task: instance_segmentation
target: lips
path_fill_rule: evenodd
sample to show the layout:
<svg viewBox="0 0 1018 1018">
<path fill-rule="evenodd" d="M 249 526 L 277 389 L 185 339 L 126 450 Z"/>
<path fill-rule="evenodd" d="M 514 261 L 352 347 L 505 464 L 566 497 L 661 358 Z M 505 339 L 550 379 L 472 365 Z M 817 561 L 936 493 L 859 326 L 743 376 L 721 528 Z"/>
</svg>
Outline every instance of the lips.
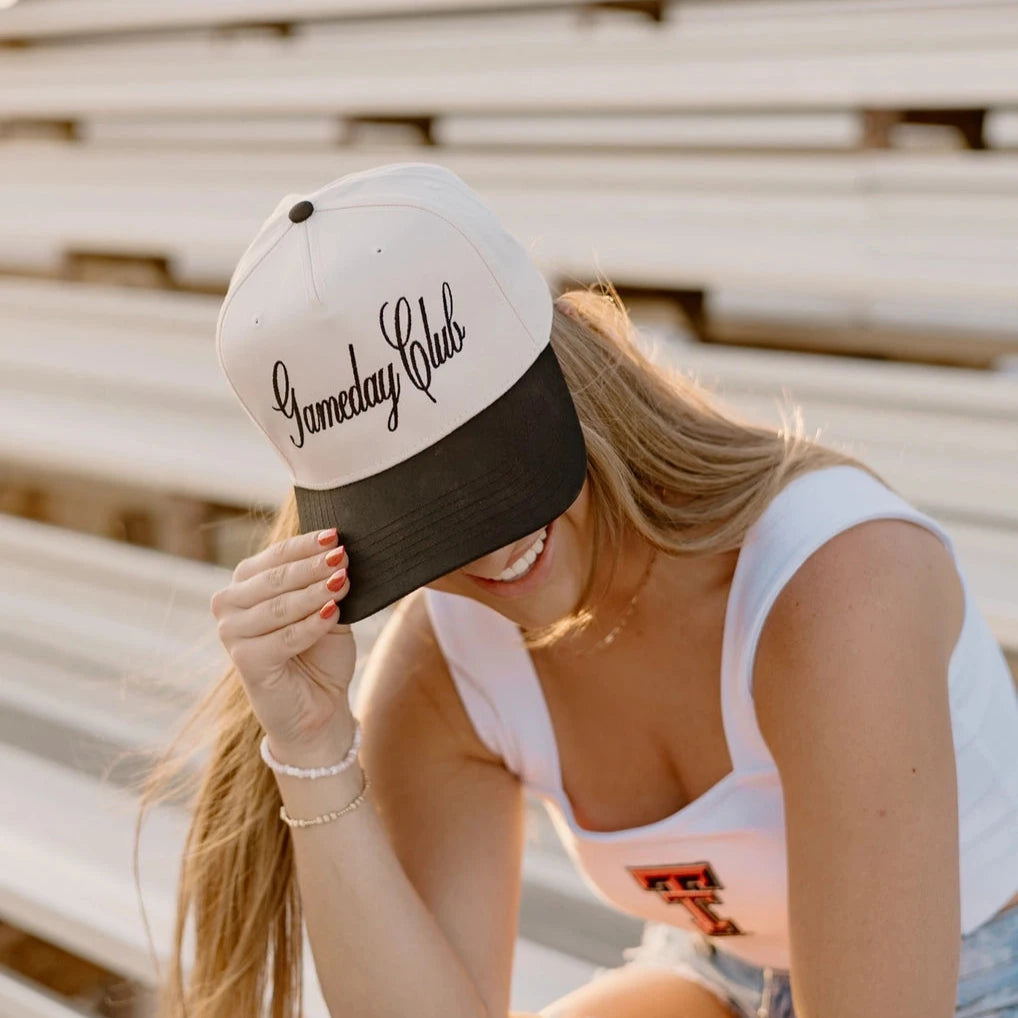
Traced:
<svg viewBox="0 0 1018 1018">
<path fill-rule="evenodd" d="M 508 581 L 494 580 L 470 574 L 465 574 L 472 582 L 495 596 L 506 597 L 516 597 L 525 595 L 542 584 L 551 564 L 555 543 L 555 521 L 545 527 L 544 547 L 531 567 L 521 578 Z M 518 561 L 535 541 L 531 540 L 520 551 L 513 561 Z"/>
<path fill-rule="evenodd" d="M 507 572 L 520 563 L 527 553 L 539 543 L 547 540 L 547 527 L 544 527 L 533 536 L 512 555 L 502 572 Z M 475 574 L 467 574 L 475 578 L 494 580 L 501 582 L 512 582 L 513 578 L 502 579 L 501 574 L 497 577 L 486 577 Z"/>
<path fill-rule="evenodd" d="M 512 582 L 527 574 L 534 565 L 537 559 L 542 552 L 547 533 L 546 529 L 542 528 L 538 535 L 526 549 L 518 556 L 494 579 L 504 582 Z"/>
</svg>

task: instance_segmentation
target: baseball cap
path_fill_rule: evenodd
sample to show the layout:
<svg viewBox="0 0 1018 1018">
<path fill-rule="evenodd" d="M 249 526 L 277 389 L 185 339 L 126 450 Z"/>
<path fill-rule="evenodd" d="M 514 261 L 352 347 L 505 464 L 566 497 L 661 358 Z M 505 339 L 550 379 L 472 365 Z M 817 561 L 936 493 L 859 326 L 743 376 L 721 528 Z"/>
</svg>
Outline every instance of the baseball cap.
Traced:
<svg viewBox="0 0 1018 1018">
<path fill-rule="evenodd" d="M 547 282 L 522 245 L 505 230 L 492 210 L 455 172 L 435 163 L 403 161 L 348 174 L 306 194 L 286 194 L 259 229 L 235 267 L 216 324 L 218 363 L 245 411 L 272 444 L 291 474 L 301 533 L 336 526 L 349 555 L 349 591 L 339 604 L 344 624 L 363 619 L 427 583 L 541 528 L 565 511 L 578 495 L 586 474 L 586 449 L 576 411 L 549 339 L 554 304 Z"/>
</svg>

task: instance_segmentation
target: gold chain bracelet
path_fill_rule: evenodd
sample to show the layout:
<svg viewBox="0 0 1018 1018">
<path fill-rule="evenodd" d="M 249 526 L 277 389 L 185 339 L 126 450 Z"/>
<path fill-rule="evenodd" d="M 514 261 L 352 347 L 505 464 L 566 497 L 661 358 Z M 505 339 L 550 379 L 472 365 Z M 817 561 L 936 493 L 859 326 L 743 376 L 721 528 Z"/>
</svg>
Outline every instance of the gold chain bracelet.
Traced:
<svg viewBox="0 0 1018 1018">
<path fill-rule="evenodd" d="M 361 791 L 354 800 L 340 810 L 330 812 L 311 818 L 292 818 L 286 813 L 285 805 L 281 805 L 279 811 L 280 819 L 292 828 L 297 827 L 301 828 L 314 825 L 323 824 L 334 820 L 355 809 L 363 802 L 370 783 L 367 773 L 363 771 L 364 781 Z"/>
</svg>

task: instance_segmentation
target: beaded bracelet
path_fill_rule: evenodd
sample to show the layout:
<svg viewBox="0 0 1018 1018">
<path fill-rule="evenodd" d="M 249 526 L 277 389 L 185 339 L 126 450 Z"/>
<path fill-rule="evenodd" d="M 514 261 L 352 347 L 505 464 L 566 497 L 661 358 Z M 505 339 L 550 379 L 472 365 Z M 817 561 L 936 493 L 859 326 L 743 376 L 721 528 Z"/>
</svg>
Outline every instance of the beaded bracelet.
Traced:
<svg viewBox="0 0 1018 1018">
<path fill-rule="evenodd" d="M 364 775 L 363 786 L 358 796 L 342 809 L 306 819 L 290 817 L 287 813 L 284 805 L 280 805 L 279 816 L 290 828 L 300 828 L 327 823 L 334 820 L 355 809 L 363 802 L 370 783 L 367 773 L 363 771 Z"/>
<path fill-rule="evenodd" d="M 359 722 L 355 717 L 354 722 L 354 735 L 351 748 L 340 763 L 326 767 L 310 768 L 302 768 L 282 763 L 275 759 L 269 748 L 267 734 L 263 736 L 260 746 L 261 755 L 263 760 L 273 771 L 298 778 L 315 779 L 336 775 L 351 767 L 357 756 L 361 742 L 361 728 Z"/>
</svg>

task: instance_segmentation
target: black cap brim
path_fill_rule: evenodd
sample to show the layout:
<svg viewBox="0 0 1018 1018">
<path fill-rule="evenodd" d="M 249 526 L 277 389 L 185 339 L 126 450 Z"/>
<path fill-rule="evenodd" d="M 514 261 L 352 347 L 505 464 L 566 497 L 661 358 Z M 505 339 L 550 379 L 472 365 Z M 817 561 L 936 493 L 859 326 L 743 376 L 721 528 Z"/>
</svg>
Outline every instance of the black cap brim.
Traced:
<svg viewBox="0 0 1018 1018">
<path fill-rule="evenodd" d="M 341 622 L 349 624 L 368 617 L 416 589 L 537 530 L 561 515 L 579 495 L 586 475 L 586 448 L 575 409 L 552 346 L 548 344 L 525 374 L 503 396 L 441 440 L 403 462 L 364 479 L 328 491 L 294 486 L 301 533 L 336 527 L 349 556 L 347 595 L 339 600 Z"/>
</svg>

